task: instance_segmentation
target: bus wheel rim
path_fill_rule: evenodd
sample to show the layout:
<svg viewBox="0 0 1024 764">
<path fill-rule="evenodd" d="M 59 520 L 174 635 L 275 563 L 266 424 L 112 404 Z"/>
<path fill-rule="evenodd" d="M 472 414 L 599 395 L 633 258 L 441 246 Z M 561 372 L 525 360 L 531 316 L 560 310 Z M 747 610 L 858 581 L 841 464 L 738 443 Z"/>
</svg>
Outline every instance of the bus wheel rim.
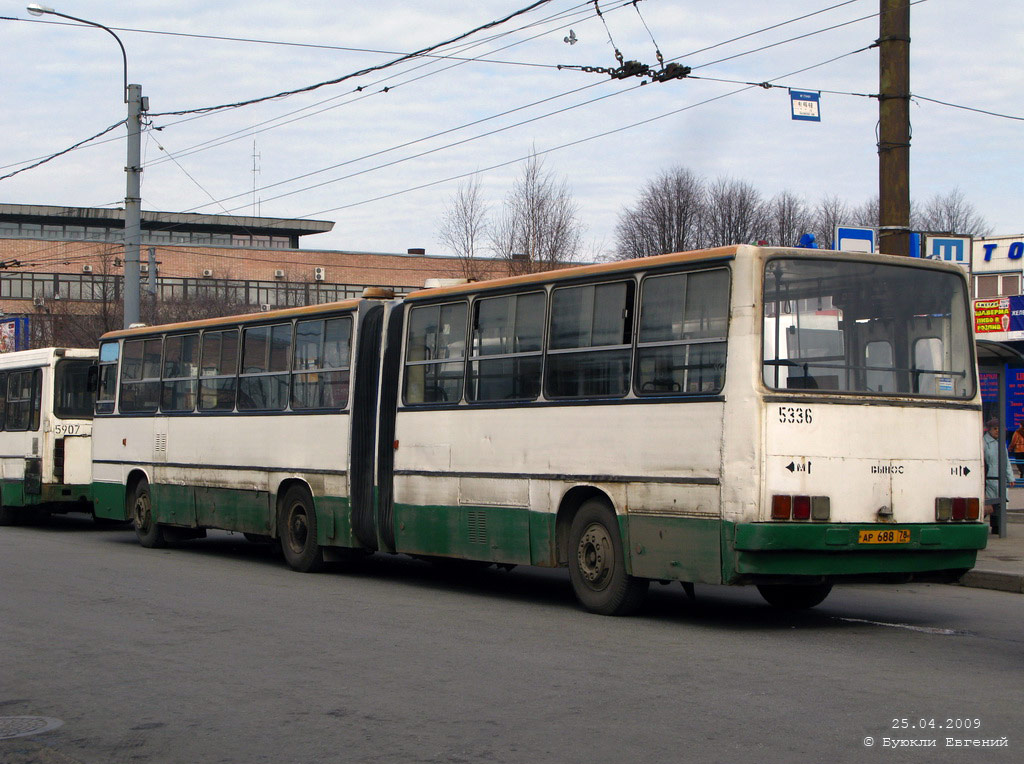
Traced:
<svg viewBox="0 0 1024 764">
<path fill-rule="evenodd" d="M 300 505 L 295 505 L 290 510 L 288 516 L 288 544 L 295 553 L 300 553 L 305 549 L 308 538 L 308 523 L 304 508 Z"/>
<path fill-rule="evenodd" d="M 578 547 L 577 554 L 579 572 L 588 585 L 595 589 L 600 589 L 605 586 L 612 572 L 613 560 L 613 548 L 611 539 L 606 528 L 601 523 L 591 523 L 582 534 Z"/>
<path fill-rule="evenodd" d="M 133 514 L 136 526 L 140 531 L 145 532 L 149 529 L 151 522 L 151 513 L 147 495 L 141 495 L 136 498 L 135 504 L 133 510 Z"/>
</svg>

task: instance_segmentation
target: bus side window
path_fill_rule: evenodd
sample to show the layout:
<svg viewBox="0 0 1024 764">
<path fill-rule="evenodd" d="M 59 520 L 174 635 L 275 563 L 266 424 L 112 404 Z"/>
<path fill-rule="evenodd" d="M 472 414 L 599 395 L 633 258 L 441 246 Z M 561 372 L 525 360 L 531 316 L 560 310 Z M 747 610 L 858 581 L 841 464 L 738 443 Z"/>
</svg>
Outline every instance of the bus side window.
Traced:
<svg viewBox="0 0 1024 764">
<path fill-rule="evenodd" d="M 347 404 L 349 388 L 350 343 L 352 318 L 319 319 L 297 322 L 293 366 L 291 408 L 298 409 L 344 408 Z"/>
<path fill-rule="evenodd" d="M 232 329 L 223 331 L 208 331 L 203 333 L 201 353 L 199 399 L 198 406 L 200 411 L 231 411 L 235 408 L 236 378 L 238 363 L 238 329 Z"/>
<path fill-rule="evenodd" d="M 545 389 L 547 397 L 558 398 L 587 397 L 621 397 L 629 390 L 634 289 L 635 281 L 617 282 L 558 288 L 553 292 Z"/>
<path fill-rule="evenodd" d="M 413 308 L 410 312 L 405 364 L 404 401 L 409 404 L 432 403 L 458 403 L 462 397 L 466 343 L 467 315 L 467 303 L 452 303 L 441 305 L 430 305 Z"/>
<path fill-rule="evenodd" d="M 32 373 L 32 391 L 31 416 L 30 429 L 34 431 L 39 430 L 41 422 L 42 377 L 42 369 L 35 369 Z"/>
<path fill-rule="evenodd" d="M 725 269 L 647 277 L 642 286 L 640 329 L 638 341 L 636 390 L 638 395 L 657 395 L 715 393 L 723 388 L 729 308 L 729 272 Z"/>
<path fill-rule="evenodd" d="M 12 372 L 8 375 L 8 383 L 6 403 L 6 429 L 10 431 L 25 431 L 29 429 L 33 418 L 33 411 L 34 375 L 32 370 Z"/>
<path fill-rule="evenodd" d="M 292 323 L 245 328 L 243 335 L 242 369 L 239 383 L 238 410 L 284 410 L 288 402 L 290 349 L 291 345 Z"/>
<path fill-rule="evenodd" d="M 153 412 L 157 411 L 160 395 L 160 365 L 162 340 L 158 338 L 153 339 L 127 340 L 124 343 L 121 373 L 120 410 L 124 413 L 134 413 Z"/>
<path fill-rule="evenodd" d="M 117 373 L 120 347 L 118 342 L 101 343 L 100 348 L 98 370 L 98 388 L 96 392 L 96 414 L 109 414 L 114 412 L 114 408 L 117 389 Z"/>
<path fill-rule="evenodd" d="M 198 334 L 168 336 L 165 341 L 162 378 L 161 410 L 168 412 L 191 412 L 195 408 L 197 384 L 197 375 L 199 355 L 199 338 Z"/>
<path fill-rule="evenodd" d="M 543 321 L 545 312 L 545 295 L 542 291 L 526 294 L 480 299 L 475 302 L 470 363 L 470 377 L 467 398 L 473 401 L 534 400 L 540 393 Z"/>
</svg>

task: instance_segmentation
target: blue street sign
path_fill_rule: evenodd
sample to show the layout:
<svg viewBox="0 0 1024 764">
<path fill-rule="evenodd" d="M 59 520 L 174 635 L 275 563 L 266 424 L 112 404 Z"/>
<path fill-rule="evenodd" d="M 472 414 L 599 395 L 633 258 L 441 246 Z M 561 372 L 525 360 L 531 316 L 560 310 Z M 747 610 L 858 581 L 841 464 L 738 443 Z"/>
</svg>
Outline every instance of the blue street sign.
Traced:
<svg viewBox="0 0 1024 764">
<path fill-rule="evenodd" d="M 792 119 L 806 121 L 821 121 L 820 114 L 820 93 L 815 92 L 790 90 Z"/>
<path fill-rule="evenodd" d="M 836 226 L 834 249 L 844 251 L 872 253 L 876 252 L 876 232 L 874 228 L 866 227 Z"/>
</svg>

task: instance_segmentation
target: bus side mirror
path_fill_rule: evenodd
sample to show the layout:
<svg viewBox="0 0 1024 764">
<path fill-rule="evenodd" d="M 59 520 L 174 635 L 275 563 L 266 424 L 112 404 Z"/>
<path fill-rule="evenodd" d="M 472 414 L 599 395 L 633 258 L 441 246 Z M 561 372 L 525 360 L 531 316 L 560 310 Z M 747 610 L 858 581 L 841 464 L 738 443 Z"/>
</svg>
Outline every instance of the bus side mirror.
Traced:
<svg viewBox="0 0 1024 764">
<path fill-rule="evenodd" d="M 88 370 L 87 381 L 87 392 L 94 393 L 98 392 L 99 382 L 99 372 L 97 364 L 91 364 Z"/>
</svg>

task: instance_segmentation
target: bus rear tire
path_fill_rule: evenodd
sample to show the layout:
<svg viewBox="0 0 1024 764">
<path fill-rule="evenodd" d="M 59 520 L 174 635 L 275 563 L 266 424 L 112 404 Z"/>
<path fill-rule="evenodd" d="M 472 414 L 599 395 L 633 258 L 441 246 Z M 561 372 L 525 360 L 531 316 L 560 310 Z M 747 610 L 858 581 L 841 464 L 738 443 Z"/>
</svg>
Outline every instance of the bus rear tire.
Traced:
<svg viewBox="0 0 1024 764">
<path fill-rule="evenodd" d="M 278 520 L 278 532 L 284 557 L 290 567 L 299 572 L 316 572 L 322 569 L 324 565 L 323 549 L 317 541 L 317 521 L 312 498 L 307 490 L 300 486 L 293 486 L 285 492 Z"/>
<path fill-rule="evenodd" d="M 163 548 L 168 544 L 161 525 L 155 521 L 152 509 L 152 503 L 148 481 L 142 480 L 135 485 L 130 504 L 130 515 L 139 544 L 146 548 Z"/>
<path fill-rule="evenodd" d="M 801 610 L 811 608 L 823 602 L 832 589 L 832 584 L 774 584 L 772 585 L 757 585 L 758 591 L 767 602 L 774 607 L 785 610 Z"/>
<path fill-rule="evenodd" d="M 626 572 L 624 551 L 615 514 L 607 503 L 598 499 L 590 499 L 583 503 L 573 520 L 570 530 L 568 562 L 570 577 L 575 595 L 584 608 L 594 613 L 606 615 L 626 615 L 636 610 L 642 603 L 649 583 L 646 579 L 636 578 Z"/>
</svg>

